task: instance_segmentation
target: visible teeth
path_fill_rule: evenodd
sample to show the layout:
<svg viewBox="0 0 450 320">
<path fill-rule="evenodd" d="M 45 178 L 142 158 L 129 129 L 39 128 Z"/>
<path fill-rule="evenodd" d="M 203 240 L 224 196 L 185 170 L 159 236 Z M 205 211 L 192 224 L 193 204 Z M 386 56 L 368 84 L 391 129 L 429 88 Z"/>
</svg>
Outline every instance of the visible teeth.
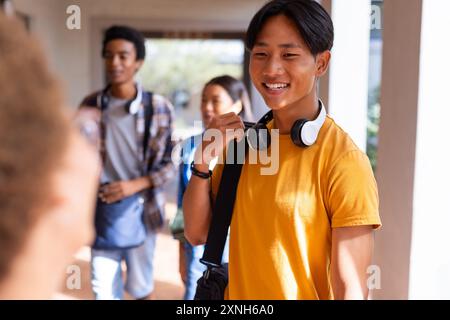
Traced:
<svg viewBox="0 0 450 320">
<path fill-rule="evenodd" d="M 266 86 L 271 89 L 280 89 L 285 88 L 289 85 L 288 84 L 284 83 L 275 83 L 273 84 L 265 83 Z"/>
</svg>

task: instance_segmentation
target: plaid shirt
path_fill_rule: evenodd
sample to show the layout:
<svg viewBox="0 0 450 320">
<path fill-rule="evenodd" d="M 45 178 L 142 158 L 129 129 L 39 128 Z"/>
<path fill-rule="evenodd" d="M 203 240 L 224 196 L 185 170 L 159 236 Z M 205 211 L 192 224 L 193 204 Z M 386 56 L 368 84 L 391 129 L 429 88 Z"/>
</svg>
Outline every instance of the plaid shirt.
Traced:
<svg viewBox="0 0 450 320">
<path fill-rule="evenodd" d="M 151 218 L 157 216 L 164 217 L 165 198 L 162 188 L 165 183 L 174 177 L 176 170 L 171 158 L 172 152 L 175 142 L 171 139 L 173 127 L 173 108 L 170 102 L 160 95 L 152 95 L 152 101 L 153 111 L 147 148 L 145 157 L 141 156 L 143 175 L 147 174 L 150 179 L 152 187 L 144 191 L 145 200 L 145 215 L 147 223 L 152 225 Z M 81 104 L 78 112 L 77 119 L 83 134 L 87 137 L 90 142 L 98 148 L 104 160 L 104 134 L 102 134 L 103 123 L 101 113 L 101 99 L 102 91 L 98 91 L 93 93 L 85 98 Z M 145 117 L 144 104 L 141 105 L 136 115 L 136 133 L 138 150 L 139 154 L 143 155 L 144 128 Z M 144 92 L 144 99 L 149 96 L 149 92 Z"/>
</svg>

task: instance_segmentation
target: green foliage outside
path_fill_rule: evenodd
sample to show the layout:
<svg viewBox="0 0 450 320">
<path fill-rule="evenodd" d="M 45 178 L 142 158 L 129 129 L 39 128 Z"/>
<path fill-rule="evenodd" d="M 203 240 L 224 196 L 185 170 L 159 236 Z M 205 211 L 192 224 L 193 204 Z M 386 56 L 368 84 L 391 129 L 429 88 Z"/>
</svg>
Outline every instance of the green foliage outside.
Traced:
<svg viewBox="0 0 450 320">
<path fill-rule="evenodd" d="M 188 126 L 183 111 L 176 94 L 181 92 L 185 99 L 184 108 L 187 108 L 192 97 L 200 94 L 205 83 L 215 76 L 226 74 L 242 79 L 243 68 L 242 61 L 238 61 L 244 54 L 238 50 L 226 49 L 231 47 L 230 43 L 236 47 L 236 40 L 227 41 L 223 40 L 187 40 L 165 39 L 147 40 L 146 46 L 148 54 L 145 62 L 139 73 L 138 77 L 145 88 L 149 89 L 156 93 L 166 96 L 174 105 L 176 109 L 176 127 L 181 128 Z M 198 112 L 197 106 L 193 106 L 194 112 Z"/>
<path fill-rule="evenodd" d="M 380 94 L 380 88 L 378 87 L 370 92 L 369 91 L 368 104 L 368 114 L 367 137 L 367 154 L 370 160 L 374 172 L 376 171 L 377 159 L 378 135 L 379 128 L 380 110 L 379 98 Z"/>
</svg>

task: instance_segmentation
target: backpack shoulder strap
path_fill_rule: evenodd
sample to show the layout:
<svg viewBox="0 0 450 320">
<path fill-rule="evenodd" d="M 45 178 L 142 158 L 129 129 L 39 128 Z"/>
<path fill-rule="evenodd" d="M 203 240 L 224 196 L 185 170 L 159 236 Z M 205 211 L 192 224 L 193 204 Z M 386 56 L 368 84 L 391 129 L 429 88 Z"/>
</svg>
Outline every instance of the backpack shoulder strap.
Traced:
<svg viewBox="0 0 450 320">
<path fill-rule="evenodd" d="M 244 157 L 247 152 L 246 138 L 238 143 L 233 139 L 234 149 L 231 145 L 228 147 L 227 160 L 224 167 L 216 199 L 212 212 L 212 217 L 210 225 L 206 244 L 203 256 L 200 261 L 208 267 L 218 267 L 221 265 L 223 252 L 228 233 L 228 229 L 230 225 L 236 197 L 238 185 L 244 159 L 237 158 L 239 154 L 238 149 L 244 147 L 246 151 Z M 235 161 L 230 161 L 231 158 Z"/>
<path fill-rule="evenodd" d="M 101 105 L 100 102 L 101 97 L 100 96 L 102 92 L 103 91 L 98 91 L 91 93 L 91 94 L 84 98 L 80 105 L 80 107 L 87 107 L 100 108 Z"/>
<path fill-rule="evenodd" d="M 150 129 L 152 120 L 153 112 L 153 93 L 151 92 L 144 92 L 143 97 L 143 101 L 145 116 L 145 120 L 143 146 L 144 160 L 146 155 L 148 147 L 148 144 L 150 136 Z"/>
</svg>

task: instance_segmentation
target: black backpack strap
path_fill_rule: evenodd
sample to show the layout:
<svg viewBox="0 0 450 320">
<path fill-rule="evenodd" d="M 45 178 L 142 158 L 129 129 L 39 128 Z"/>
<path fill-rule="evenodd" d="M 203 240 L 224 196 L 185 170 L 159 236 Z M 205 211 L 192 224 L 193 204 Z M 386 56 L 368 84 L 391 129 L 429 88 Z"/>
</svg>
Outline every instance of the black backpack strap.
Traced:
<svg viewBox="0 0 450 320">
<path fill-rule="evenodd" d="M 98 103 L 103 90 L 101 91 L 97 91 L 92 93 L 86 97 L 84 98 L 79 107 L 84 107 L 101 108 L 100 104 Z"/>
<path fill-rule="evenodd" d="M 145 92 L 143 96 L 143 101 L 145 117 L 144 135 L 143 144 L 143 152 L 144 160 L 146 157 L 147 150 L 148 148 L 148 144 L 150 136 L 150 128 L 152 120 L 153 112 L 153 93 L 151 92 Z M 147 165 L 150 166 L 150 164 Z"/>
<path fill-rule="evenodd" d="M 239 154 L 239 150 L 247 149 L 246 139 L 242 139 L 238 144 L 234 139 L 228 147 L 227 158 L 223 171 L 215 203 L 213 207 L 213 211 L 206 244 L 203 256 L 199 261 L 209 267 L 217 267 L 221 266 L 223 252 L 232 216 L 236 197 L 238 184 L 246 152 Z M 228 161 L 232 159 L 234 161 Z"/>
</svg>

